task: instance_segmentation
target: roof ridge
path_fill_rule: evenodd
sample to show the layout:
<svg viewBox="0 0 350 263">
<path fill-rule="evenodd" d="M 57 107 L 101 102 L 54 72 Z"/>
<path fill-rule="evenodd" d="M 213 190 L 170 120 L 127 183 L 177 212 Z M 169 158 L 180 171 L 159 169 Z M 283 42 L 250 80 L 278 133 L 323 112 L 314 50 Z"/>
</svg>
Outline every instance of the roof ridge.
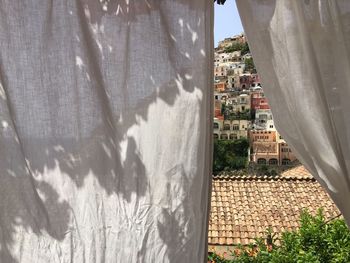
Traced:
<svg viewBox="0 0 350 263">
<path fill-rule="evenodd" d="M 290 176 L 274 175 L 276 176 L 260 175 L 231 175 L 225 174 L 227 175 L 214 175 L 212 176 L 213 180 L 224 180 L 228 181 L 233 180 L 252 181 L 260 180 L 263 181 L 288 181 L 292 180 L 297 181 L 315 181 L 315 178 L 311 177 L 306 177 Z"/>
</svg>

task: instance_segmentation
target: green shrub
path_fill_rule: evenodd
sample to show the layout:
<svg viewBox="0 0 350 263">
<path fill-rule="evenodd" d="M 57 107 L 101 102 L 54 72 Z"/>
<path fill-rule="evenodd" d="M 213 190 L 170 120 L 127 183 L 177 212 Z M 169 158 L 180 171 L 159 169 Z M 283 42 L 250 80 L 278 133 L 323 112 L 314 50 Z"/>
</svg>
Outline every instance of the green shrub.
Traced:
<svg viewBox="0 0 350 263">
<path fill-rule="evenodd" d="M 242 112 L 237 111 L 239 112 L 227 112 L 226 117 L 225 115 L 226 119 L 233 120 L 251 120 L 251 115 L 250 110 L 246 110 Z"/>
<path fill-rule="evenodd" d="M 245 61 L 245 70 L 251 72 L 251 73 L 255 73 L 257 72 L 255 67 L 254 62 L 252 58 L 246 58 Z"/>
<path fill-rule="evenodd" d="M 226 53 L 231 53 L 235 51 L 239 51 L 240 49 L 242 56 L 248 53 L 250 53 L 250 51 L 249 46 L 247 42 L 243 43 L 234 43 L 229 47 L 225 48 L 224 51 Z"/>
<path fill-rule="evenodd" d="M 214 174 L 215 174 L 221 171 L 228 171 L 241 169 L 246 167 L 248 162 L 248 153 L 249 143 L 246 138 L 242 138 L 233 141 L 231 140 L 214 140 L 214 149 L 213 170 Z"/>
<path fill-rule="evenodd" d="M 281 243 L 278 247 L 273 239 L 271 245 L 267 246 L 264 239 L 257 239 L 255 243 L 247 246 L 248 247 L 237 246 L 232 253 L 234 260 L 227 260 L 217 255 L 212 255 L 212 262 L 228 263 L 232 262 L 245 263 L 263 263 L 267 262 L 276 263 L 330 263 L 350 263 L 350 232 L 343 219 L 335 219 L 326 223 L 321 209 L 318 213 L 315 217 L 306 211 L 301 214 L 300 221 L 301 225 L 299 230 L 282 233 Z"/>
</svg>

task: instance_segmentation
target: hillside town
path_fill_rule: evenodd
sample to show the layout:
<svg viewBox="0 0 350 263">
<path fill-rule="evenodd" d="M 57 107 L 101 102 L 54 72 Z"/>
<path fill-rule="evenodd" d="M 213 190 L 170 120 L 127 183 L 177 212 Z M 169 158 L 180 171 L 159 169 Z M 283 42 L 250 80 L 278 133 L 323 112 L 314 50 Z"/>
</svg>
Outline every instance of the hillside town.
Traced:
<svg viewBox="0 0 350 263">
<path fill-rule="evenodd" d="M 318 225 L 314 226 L 311 221 L 299 220 L 306 217 L 311 218 L 317 214 L 322 226 L 340 217 L 341 213 L 322 186 L 315 180 L 311 174 L 297 159 L 288 145 L 276 129 L 270 107 L 264 93 L 260 78 L 256 71 L 246 38 L 243 34 L 221 40 L 215 50 L 214 71 L 214 118 L 213 125 L 214 147 L 213 176 L 211 199 L 211 208 L 208 233 L 209 257 L 209 262 L 294 262 L 294 255 L 288 260 L 271 261 L 271 254 L 286 240 L 282 238 L 286 231 L 294 232 L 300 229 L 309 227 L 315 229 Z M 307 259 L 297 262 L 320 262 Z M 258 253 L 267 247 L 266 253 Z M 323 216 L 318 216 L 321 210 Z M 243 257 L 248 261 L 241 261 Z M 305 211 L 310 214 L 304 215 Z"/>
<path fill-rule="evenodd" d="M 289 166 L 299 163 L 288 144 L 283 139 L 276 129 L 270 107 L 264 93 L 260 78 L 256 71 L 254 64 L 245 35 L 243 33 L 233 37 L 227 38 L 219 42 L 218 46 L 215 50 L 214 63 L 214 113 L 213 132 L 214 140 L 236 140 L 245 138 L 249 141 L 248 158 L 248 164 L 254 164 L 280 167 L 283 166 Z"/>
</svg>

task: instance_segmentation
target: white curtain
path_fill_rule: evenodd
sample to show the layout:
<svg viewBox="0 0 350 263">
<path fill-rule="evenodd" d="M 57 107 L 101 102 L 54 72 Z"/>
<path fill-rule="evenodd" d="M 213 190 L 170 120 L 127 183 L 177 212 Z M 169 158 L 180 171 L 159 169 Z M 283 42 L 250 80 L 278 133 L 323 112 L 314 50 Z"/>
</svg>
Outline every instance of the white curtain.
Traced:
<svg viewBox="0 0 350 263">
<path fill-rule="evenodd" d="M 264 90 L 271 106 L 277 129 L 317 180 L 326 188 L 350 226 L 350 0 L 237 0 L 238 8 L 258 72 L 261 76 Z"/>
<path fill-rule="evenodd" d="M 2 263 L 22 262 L 26 263 L 75 262 L 79 263 L 152 262 L 204 262 L 206 257 L 208 199 L 211 163 L 212 38 L 212 2 L 207 0 L 30 0 L 2 0 L 0 5 L 0 259 Z"/>
</svg>

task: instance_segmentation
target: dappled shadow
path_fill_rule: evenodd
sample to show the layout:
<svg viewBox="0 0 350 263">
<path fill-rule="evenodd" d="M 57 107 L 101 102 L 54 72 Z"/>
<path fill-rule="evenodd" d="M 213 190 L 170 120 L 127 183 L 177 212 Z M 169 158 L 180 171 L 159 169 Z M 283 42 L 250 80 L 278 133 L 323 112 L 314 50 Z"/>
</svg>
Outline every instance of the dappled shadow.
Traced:
<svg viewBox="0 0 350 263">
<path fill-rule="evenodd" d="M 160 234 L 160 238 L 167 244 L 166 256 L 171 260 L 168 262 L 190 262 L 194 259 L 191 255 L 196 251 L 189 252 L 195 248 L 195 240 L 188 238 L 192 236 L 192 231 L 195 231 L 195 218 L 194 214 L 196 207 L 191 201 L 190 194 L 191 196 L 191 183 L 182 166 L 176 166 L 165 174 L 167 181 L 166 186 L 168 208 L 162 208 L 162 212 L 157 223 Z M 179 187 L 180 185 L 184 187 Z"/>
<path fill-rule="evenodd" d="M 148 14 L 153 11 L 161 11 L 163 7 L 167 5 L 166 2 L 162 3 L 157 0 L 117 0 L 103 0 L 97 1 L 85 0 L 81 0 L 77 2 L 81 4 L 85 7 L 86 12 L 88 12 L 91 23 L 95 24 L 100 24 L 103 17 L 107 15 L 119 17 L 126 20 L 128 23 L 137 21 L 137 16 Z M 199 1 L 177 0 L 173 3 L 179 3 L 185 5 L 190 8 L 194 10 L 202 10 L 204 6 L 203 2 Z M 90 10 L 94 10 L 94 11 L 90 13 Z"/>
<path fill-rule="evenodd" d="M 205 125 L 207 109 L 206 100 L 208 77 L 202 75 L 208 65 L 205 40 L 198 41 L 206 37 L 203 12 L 205 1 L 113 1 L 77 0 L 73 3 L 40 3 L 33 0 L 24 5 L 17 1 L 0 5 L 1 23 L 6 23 L 8 27 L 0 27 L 0 36 L 8 36 L 9 43 L 17 43 L 0 50 L 0 105 L 1 127 L 0 146 L 4 154 L 0 156 L 0 262 L 25 262 L 34 258 L 41 262 L 49 262 L 54 257 L 81 262 L 110 262 L 112 252 L 118 260 L 129 256 L 129 262 L 148 260 L 161 254 L 171 262 L 177 262 L 184 253 L 190 260 L 191 247 L 200 247 L 195 233 L 203 230 L 203 225 L 193 226 L 204 217 L 195 206 L 202 197 L 199 193 L 192 197 L 208 179 L 195 168 L 205 161 L 203 153 L 193 157 L 194 164 L 180 165 L 187 159 L 182 152 L 170 157 L 164 143 L 187 145 L 192 138 L 197 139 L 194 149 L 201 151 L 207 135 L 199 130 L 199 122 Z M 172 137 L 166 140 L 158 138 L 163 125 L 182 125 L 184 121 L 193 122 L 193 137 L 183 139 L 184 132 L 171 133 Z M 1 12 L 2 8 L 15 17 L 23 17 L 24 24 L 18 29 L 16 20 Z M 180 18 L 175 12 L 189 9 L 193 17 Z M 182 107 L 188 107 L 195 112 L 185 116 L 177 116 L 189 110 Z M 164 153 L 171 162 L 157 155 Z M 163 110 L 174 113 L 170 116 L 163 114 Z M 158 181 L 167 188 L 159 189 Z M 193 187 L 193 180 L 202 183 Z M 17 33 L 24 41 L 16 40 Z M 35 30 L 30 24 L 40 25 Z M 145 26 L 150 32 L 142 31 Z"/>
</svg>

